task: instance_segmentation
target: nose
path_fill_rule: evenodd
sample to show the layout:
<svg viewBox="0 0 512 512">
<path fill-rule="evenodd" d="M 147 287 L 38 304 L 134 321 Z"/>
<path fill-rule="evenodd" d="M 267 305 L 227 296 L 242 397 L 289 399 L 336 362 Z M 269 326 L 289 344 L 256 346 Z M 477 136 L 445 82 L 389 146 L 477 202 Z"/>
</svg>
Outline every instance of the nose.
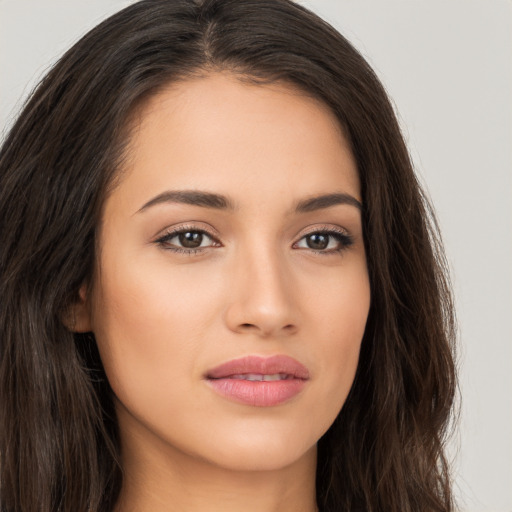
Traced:
<svg viewBox="0 0 512 512">
<path fill-rule="evenodd" d="M 248 251 L 238 256 L 229 280 L 228 305 L 225 314 L 225 321 L 230 330 L 240 333 L 250 333 L 262 337 L 279 337 L 291 335 L 298 330 L 298 310 L 296 302 L 297 295 L 294 289 L 290 270 L 287 267 L 284 257 L 280 257 L 275 250 Z"/>
</svg>

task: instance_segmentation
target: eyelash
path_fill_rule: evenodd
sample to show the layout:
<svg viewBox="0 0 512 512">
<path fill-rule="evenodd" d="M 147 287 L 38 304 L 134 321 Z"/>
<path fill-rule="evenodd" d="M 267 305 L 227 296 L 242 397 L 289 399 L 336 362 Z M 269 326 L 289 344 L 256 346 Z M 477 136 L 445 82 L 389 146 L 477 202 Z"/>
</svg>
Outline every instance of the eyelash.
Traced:
<svg viewBox="0 0 512 512">
<path fill-rule="evenodd" d="M 354 238 L 344 230 L 325 226 L 326 227 L 317 228 L 302 235 L 298 242 L 294 242 L 294 247 L 299 242 L 311 235 L 320 234 L 332 237 L 340 244 L 338 248 L 326 250 L 317 250 L 309 248 L 309 250 L 317 254 L 324 256 L 339 254 L 348 249 L 354 242 Z"/>
<path fill-rule="evenodd" d="M 192 226 L 182 226 L 182 227 L 169 231 L 155 241 L 155 243 L 162 247 L 164 250 L 168 250 L 176 253 L 189 255 L 192 256 L 212 247 L 217 247 L 221 245 L 218 239 L 211 233 L 206 230 Z M 205 235 L 212 240 L 215 244 L 202 248 L 187 248 L 167 245 L 170 240 L 175 237 L 188 232 L 197 233 Z"/>
<path fill-rule="evenodd" d="M 160 246 L 165 250 L 180 254 L 184 254 L 192 256 L 203 252 L 207 249 L 221 246 L 220 242 L 213 234 L 206 230 L 192 226 L 182 226 L 182 227 L 172 230 L 155 240 L 155 243 Z M 339 247 L 335 249 L 325 250 L 317 250 L 309 248 L 312 252 L 323 256 L 341 253 L 350 247 L 354 242 L 353 237 L 343 230 L 330 227 L 316 229 L 304 234 L 299 240 L 293 244 L 294 246 L 301 241 L 309 236 L 315 235 L 326 235 L 334 238 L 339 243 Z M 171 246 L 167 243 L 177 236 L 190 232 L 205 235 L 212 240 L 213 244 L 202 248 L 187 248 L 176 246 Z"/>
</svg>

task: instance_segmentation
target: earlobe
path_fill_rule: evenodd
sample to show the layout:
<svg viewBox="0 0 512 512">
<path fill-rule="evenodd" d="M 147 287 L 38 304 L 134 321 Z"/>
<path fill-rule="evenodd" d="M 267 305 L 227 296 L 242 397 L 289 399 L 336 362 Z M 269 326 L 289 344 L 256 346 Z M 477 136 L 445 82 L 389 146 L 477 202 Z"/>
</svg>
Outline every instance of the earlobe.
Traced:
<svg viewBox="0 0 512 512">
<path fill-rule="evenodd" d="M 80 288 L 75 302 L 71 304 L 63 316 L 63 323 L 68 329 L 70 331 L 74 333 L 83 333 L 92 331 L 92 326 L 91 317 L 89 309 L 88 292 L 88 288 L 86 284 L 83 284 Z"/>
</svg>

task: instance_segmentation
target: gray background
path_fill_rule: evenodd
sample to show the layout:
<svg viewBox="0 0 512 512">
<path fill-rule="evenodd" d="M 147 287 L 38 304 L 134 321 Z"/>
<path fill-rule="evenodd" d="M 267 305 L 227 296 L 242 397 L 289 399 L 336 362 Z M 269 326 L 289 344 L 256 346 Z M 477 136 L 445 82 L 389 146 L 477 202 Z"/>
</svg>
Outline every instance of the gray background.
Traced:
<svg viewBox="0 0 512 512">
<path fill-rule="evenodd" d="M 512 240 L 512 1 L 503 0 L 301 0 L 333 24 L 359 48 L 378 72 L 394 101 L 419 174 L 436 206 L 452 271 L 460 326 L 460 357 L 462 406 L 459 432 L 450 446 L 450 453 L 455 458 L 456 490 L 463 512 L 512 512 Z M 105 17 L 131 2 L 125 0 L 0 0 L 0 129 L 5 132 L 32 87 L 59 55 L 84 33 Z"/>
</svg>

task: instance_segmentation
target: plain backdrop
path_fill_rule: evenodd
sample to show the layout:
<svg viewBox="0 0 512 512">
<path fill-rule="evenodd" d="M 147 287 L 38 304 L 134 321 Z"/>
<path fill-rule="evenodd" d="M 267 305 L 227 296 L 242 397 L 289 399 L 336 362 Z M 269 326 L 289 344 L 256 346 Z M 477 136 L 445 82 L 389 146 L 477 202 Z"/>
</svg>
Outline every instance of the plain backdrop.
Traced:
<svg viewBox="0 0 512 512">
<path fill-rule="evenodd" d="M 462 403 L 459 432 L 451 446 L 450 454 L 455 458 L 456 491 L 462 512 L 512 512 L 512 110 L 512 1 L 502 0 L 300 0 L 342 32 L 368 59 L 383 81 L 394 102 L 418 172 L 436 207 L 452 272 L 460 326 L 459 355 Z M 0 130 L 5 133 L 31 89 L 49 67 L 72 43 L 106 16 L 131 3 L 127 0 L 0 0 Z"/>
</svg>

